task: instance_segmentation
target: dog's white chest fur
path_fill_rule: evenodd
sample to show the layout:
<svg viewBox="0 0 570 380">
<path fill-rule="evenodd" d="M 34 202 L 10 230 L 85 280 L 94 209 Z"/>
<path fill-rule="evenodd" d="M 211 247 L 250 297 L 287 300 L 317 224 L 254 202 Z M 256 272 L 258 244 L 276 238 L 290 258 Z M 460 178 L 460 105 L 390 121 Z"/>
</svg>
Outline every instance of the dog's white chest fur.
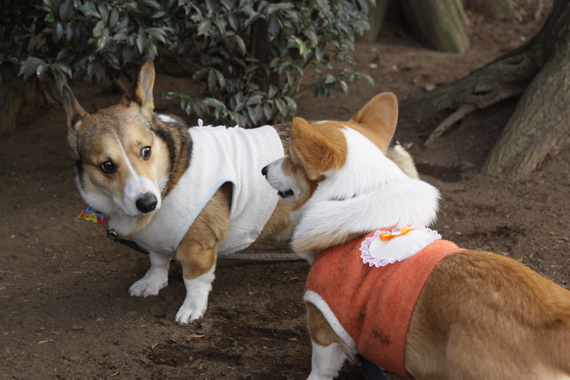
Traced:
<svg viewBox="0 0 570 380">
<path fill-rule="evenodd" d="M 275 129 L 269 126 L 250 129 L 218 127 L 194 127 L 189 129 L 193 145 L 190 165 L 170 194 L 163 201 L 162 207 L 147 228 L 133 236 L 136 241 L 150 250 L 166 254 L 174 254 L 180 242 L 188 229 L 216 191 L 226 182 L 233 183 L 233 193 L 228 238 L 218 246 L 218 254 L 234 252 L 247 247 L 258 237 L 277 205 L 278 197 L 274 189 L 266 182 L 261 174 L 261 169 L 266 163 L 284 155 L 283 148 L 279 137 Z"/>
</svg>

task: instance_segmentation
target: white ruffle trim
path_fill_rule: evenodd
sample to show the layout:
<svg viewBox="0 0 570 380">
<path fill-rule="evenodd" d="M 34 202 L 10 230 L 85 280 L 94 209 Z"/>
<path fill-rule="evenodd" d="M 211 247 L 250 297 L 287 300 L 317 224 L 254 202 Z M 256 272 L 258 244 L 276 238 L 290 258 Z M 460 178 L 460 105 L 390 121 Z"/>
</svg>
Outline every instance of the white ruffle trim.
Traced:
<svg viewBox="0 0 570 380">
<path fill-rule="evenodd" d="M 362 243 L 360 249 L 363 262 L 372 266 L 380 267 L 407 259 L 423 249 L 428 245 L 437 240 L 441 239 L 441 235 L 436 231 L 426 228 L 408 227 L 413 230 L 404 235 L 398 236 L 386 241 L 382 241 L 380 235 L 385 234 L 399 235 L 400 231 L 403 227 L 398 227 L 391 230 L 377 230 L 372 237 L 366 238 Z"/>
</svg>

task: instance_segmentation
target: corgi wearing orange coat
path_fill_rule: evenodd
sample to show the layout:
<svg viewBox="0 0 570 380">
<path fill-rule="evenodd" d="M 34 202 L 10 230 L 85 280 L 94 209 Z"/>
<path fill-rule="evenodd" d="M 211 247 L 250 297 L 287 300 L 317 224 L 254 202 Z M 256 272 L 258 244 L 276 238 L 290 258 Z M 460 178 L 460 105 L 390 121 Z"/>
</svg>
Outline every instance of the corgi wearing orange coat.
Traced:
<svg viewBox="0 0 570 380">
<path fill-rule="evenodd" d="M 261 171 L 283 200 L 293 203 L 292 218 L 295 224 L 292 242 L 293 249 L 312 265 L 304 298 L 308 311 L 308 321 L 313 350 L 310 380 L 332 379 L 337 375 L 346 359 L 359 355 L 380 366 L 408 378 L 448 380 L 484 379 L 491 380 L 546 379 L 570 380 L 570 292 L 516 261 L 493 253 L 461 249 L 427 227 L 435 221 L 438 208 L 439 190 L 409 173 L 413 172 L 386 154 L 397 123 L 398 108 L 396 97 L 390 93 L 381 93 L 374 98 L 348 122 L 329 121 L 310 124 L 301 118 L 293 119 L 289 155 L 271 163 Z"/>
</svg>

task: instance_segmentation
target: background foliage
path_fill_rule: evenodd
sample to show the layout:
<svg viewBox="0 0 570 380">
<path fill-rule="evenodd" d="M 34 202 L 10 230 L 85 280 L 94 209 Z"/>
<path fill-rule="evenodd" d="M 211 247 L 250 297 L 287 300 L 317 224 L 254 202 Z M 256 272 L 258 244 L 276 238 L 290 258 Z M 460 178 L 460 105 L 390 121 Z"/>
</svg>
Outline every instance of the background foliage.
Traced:
<svg viewBox="0 0 570 380">
<path fill-rule="evenodd" d="M 20 73 L 26 82 L 47 75 L 53 75 L 59 87 L 71 76 L 87 76 L 101 81 L 105 76 L 113 77 L 138 63 L 143 56 L 159 57 L 157 63 L 177 62 L 186 68 L 188 76 L 193 83 L 203 83 L 205 88 L 202 99 L 192 98 L 183 92 L 171 91 L 163 96 L 180 99 L 183 110 L 211 122 L 249 126 L 278 122 L 296 113 L 295 94 L 312 88 L 316 95 L 329 95 L 334 87 L 348 93 L 347 81 L 372 80 L 366 73 L 351 70 L 349 65 L 356 35 L 367 29 L 368 0 L 314 0 L 287 2 L 273 2 L 254 0 L 191 1 L 187 0 L 147 0 L 139 1 L 115 0 L 102 1 L 80 0 L 3 0 L 0 6 L 2 21 L 0 28 L 0 65 L 10 63 L 20 65 Z M 307 69 L 317 72 L 318 81 L 304 85 L 303 78 Z"/>
</svg>

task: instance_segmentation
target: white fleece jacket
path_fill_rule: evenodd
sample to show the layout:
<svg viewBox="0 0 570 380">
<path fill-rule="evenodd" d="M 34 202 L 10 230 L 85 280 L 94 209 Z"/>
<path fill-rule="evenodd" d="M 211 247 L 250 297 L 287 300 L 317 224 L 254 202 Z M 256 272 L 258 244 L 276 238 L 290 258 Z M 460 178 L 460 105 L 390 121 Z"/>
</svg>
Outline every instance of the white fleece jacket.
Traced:
<svg viewBox="0 0 570 380">
<path fill-rule="evenodd" d="M 134 235 L 133 239 L 150 251 L 174 255 L 182 239 L 196 218 L 221 185 L 227 182 L 233 183 L 233 192 L 228 239 L 218 246 L 218 254 L 231 253 L 245 248 L 255 241 L 272 214 L 278 202 L 278 197 L 275 191 L 265 180 L 261 173 L 261 169 L 270 162 L 284 155 L 282 143 L 275 129 L 270 126 L 251 129 L 204 126 L 188 128 L 193 144 L 189 168 L 182 176 L 176 186 L 163 201 L 162 206 L 146 229 Z"/>
</svg>

